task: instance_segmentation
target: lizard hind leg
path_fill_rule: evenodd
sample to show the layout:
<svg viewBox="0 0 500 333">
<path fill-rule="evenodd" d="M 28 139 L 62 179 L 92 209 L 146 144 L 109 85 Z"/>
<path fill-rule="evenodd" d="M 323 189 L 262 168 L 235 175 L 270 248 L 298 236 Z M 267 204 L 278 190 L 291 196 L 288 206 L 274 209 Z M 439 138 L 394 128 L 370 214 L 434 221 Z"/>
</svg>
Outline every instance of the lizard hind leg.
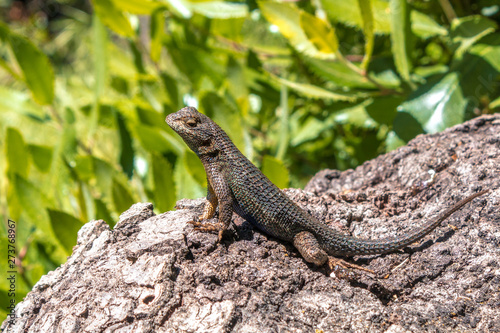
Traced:
<svg viewBox="0 0 500 333">
<path fill-rule="evenodd" d="M 326 263 L 328 259 L 328 255 L 320 246 L 317 240 L 313 234 L 307 231 L 303 231 L 296 234 L 293 240 L 293 244 L 297 249 L 305 260 L 316 265 L 320 266 Z"/>
<path fill-rule="evenodd" d="M 321 248 L 317 240 L 313 234 L 306 231 L 302 231 L 295 236 L 293 240 L 294 245 L 306 261 L 320 266 L 328 262 L 330 269 L 334 272 L 340 272 L 342 276 L 347 276 L 351 274 L 346 270 L 350 269 L 357 269 L 372 273 L 373 271 L 363 267 L 344 261 L 344 260 L 331 257 Z"/>
</svg>

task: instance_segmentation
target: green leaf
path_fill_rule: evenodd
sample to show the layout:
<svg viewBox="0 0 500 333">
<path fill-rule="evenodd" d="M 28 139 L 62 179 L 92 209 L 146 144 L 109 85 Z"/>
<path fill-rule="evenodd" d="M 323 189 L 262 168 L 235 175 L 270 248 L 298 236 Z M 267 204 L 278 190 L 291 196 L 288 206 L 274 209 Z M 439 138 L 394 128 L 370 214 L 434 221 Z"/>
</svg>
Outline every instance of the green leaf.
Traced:
<svg viewBox="0 0 500 333">
<path fill-rule="evenodd" d="M 371 82 L 365 77 L 354 71 L 346 66 L 345 63 L 338 61 L 331 61 L 312 58 L 308 57 L 304 57 L 304 61 L 312 71 L 324 79 L 329 81 L 339 87 L 346 87 L 370 89 L 376 88 L 376 85 Z"/>
<path fill-rule="evenodd" d="M 134 35 L 134 31 L 128 19 L 124 14 L 123 11 L 118 9 L 111 0 L 93 0 L 92 3 L 93 3 L 95 12 L 99 17 L 105 25 L 118 34 L 124 37 L 132 38 Z"/>
<path fill-rule="evenodd" d="M 279 133 L 276 151 L 275 155 L 278 160 L 283 160 L 290 142 L 290 113 L 288 92 L 288 88 L 284 85 L 282 85 L 280 91 L 279 120 Z"/>
<path fill-rule="evenodd" d="M 359 6 L 354 6 L 351 2 L 343 0 L 320 0 L 329 18 L 336 22 L 341 22 L 347 25 L 364 29 L 364 22 L 362 13 Z M 447 30 L 439 25 L 428 16 L 415 10 L 411 10 L 410 14 L 411 28 L 412 32 L 419 37 L 426 38 L 438 35 L 443 36 L 447 35 Z M 375 33 L 380 34 L 387 34 L 391 32 L 391 11 L 389 1 L 385 0 L 370 0 L 374 19 L 373 28 Z"/>
<path fill-rule="evenodd" d="M 93 25 L 92 29 L 93 33 L 92 43 L 93 53 L 94 77 L 95 77 L 93 105 L 89 121 L 89 129 L 88 131 L 89 141 L 94 141 L 94 136 L 97 130 L 101 106 L 100 101 L 105 89 L 107 74 L 107 41 L 108 41 L 106 29 L 103 24 L 103 20 L 97 15 L 93 15 Z M 105 3 L 110 0 L 104 0 Z"/>
<path fill-rule="evenodd" d="M 152 154 L 152 168 L 154 188 L 153 189 L 153 194 L 155 202 L 155 206 L 158 210 L 163 212 L 171 210 L 175 206 L 176 198 L 176 190 L 173 175 L 173 169 L 169 162 L 157 154 Z"/>
<path fill-rule="evenodd" d="M 24 210 L 30 222 L 34 224 L 38 229 L 50 238 L 55 240 L 55 235 L 54 235 L 46 209 L 52 206 L 47 199 L 41 190 L 40 190 L 29 181 L 17 175 L 13 178 L 14 188 L 18 198 L 21 203 L 30 203 L 24 205 Z"/>
<path fill-rule="evenodd" d="M 151 152 L 156 152 L 165 153 L 171 151 L 182 152 L 183 148 L 179 150 L 175 149 L 176 146 L 172 145 L 173 138 L 168 138 L 168 134 L 156 127 L 147 126 L 141 125 L 135 125 L 134 127 L 135 133 L 144 149 Z"/>
<path fill-rule="evenodd" d="M 350 26 L 354 26 L 360 28 L 363 26 L 363 20 L 359 6 L 355 5 L 351 2 L 343 0 L 321 0 L 324 9 L 329 17 L 334 21 L 341 22 Z M 374 20 L 374 31 L 377 33 L 388 33 L 391 31 L 390 26 L 390 11 L 388 2 L 383 0 L 372 0 L 371 2 Z"/>
<path fill-rule="evenodd" d="M 213 82 L 217 83 L 225 79 L 225 71 L 223 66 L 219 58 L 214 57 L 214 54 L 205 51 L 197 47 L 188 47 L 184 45 L 181 47 L 177 46 L 168 49 L 170 55 L 176 66 L 192 83 L 192 89 L 197 90 L 202 80 L 206 82 L 208 78 Z"/>
<path fill-rule="evenodd" d="M 165 0 L 166 3 L 169 7 L 175 14 L 187 19 L 191 18 L 193 14 L 192 15 L 192 10 L 190 9 L 189 2 L 185 0 Z"/>
<path fill-rule="evenodd" d="M 371 118 L 379 124 L 384 124 L 388 126 L 391 126 L 397 113 L 397 109 L 400 104 L 405 100 L 406 96 L 392 95 L 394 96 L 382 96 L 372 99 L 371 103 L 365 107 L 366 111 Z"/>
<path fill-rule="evenodd" d="M 7 166 L 7 173 L 17 174 L 23 178 L 27 178 L 28 174 L 29 164 L 29 156 L 28 151 L 23 138 L 20 132 L 16 128 L 9 127 L 6 131 L 5 148 L 6 152 Z"/>
<path fill-rule="evenodd" d="M 43 119 L 46 114 L 41 106 L 35 103 L 33 99 L 29 93 L 24 92 L 12 89 L 12 88 L 0 85 L 0 113 L 4 117 L 5 114 L 9 112 L 15 112 L 16 115 L 27 115 L 33 118 Z M 3 125 L 7 124 L 5 117 L 3 120 Z"/>
<path fill-rule="evenodd" d="M 163 42 L 163 37 L 165 33 L 164 31 L 165 21 L 165 14 L 163 10 L 156 10 L 151 16 L 151 27 L 150 31 L 151 39 L 150 53 L 152 61 L 158 62 L 160 59 Z"/>
<path fill-rule="evenodd" d="M 50 271 L 57 269 L 60 265 L 66 261 L 67 257 L 66 252 L 65 254 L 61 247 L 60 254 L 64 256 L 63 260 L 56 263 L 55 265 L 54 261 L 50 260 L 50 262 L 46 264 L 46 263 L 37 260 L 31 261 L 26 260 L 26 265 L 30 268 L 26 270 L 26 276 L 27 280 L 33 283 L 39 281 L 42 276 L 46 274 Z M 32 290 L 31 285 L 26 287 L 26 293 Z M 41 258 L 38 254 L 36 259 Z M 39 244 L 35 245 L 40 249 Z"/>
<path fill-rule="evenodd" d="M 347 88 L 378 89 L 376 85 L 358 72 L 354 71 L 344 63 L 339 61 L 331 61 L 304 57 L 304 61 L 315 74 L 328 81 L 331 86 L 332 82 L 337 90 L 351 91 Z M 389 89 L 399 89 L 402 84 L 392 65 L 393 63 L 392 58 L 386 57 L 379 57 L 371 60 L 369 75 L 381 85 Z"/>
<path fill-rule="evenodd" d="M 456 51 L 456 57 L 461 58 L 466 51 L 476 42 L 483 37 L 495 31 L 499 27 L 496 23 L 484 17 L 478 15 L 455 19 L 454 19 L 451 26 L 451 37 L 452 41 L 457 48 Z"/>
<path fill-rule="evenodd" d="M 387 142 L 394 147 L 398 146 L 400 142 L 404 142 L 405 144 L 418 135 L 425 132 L 421 123 L 409 113 L 405 112 L 398 112 L 394 120 L 393 125 L 394 132 L 390 142 Z"/>
<path fill-rule="evenodd" d="M 66 199 L 68 196 L 61 192 L 60 188 L 65 186 L 67 178 L 66 162 L 71 161 L 76 154 L 77 146 L 76 131 L 74 125 L 67 122 L 63 128 L 61 133 L 58 133 L 58 140 L 54 146 L 52 160 L 49 173 L 46 181 L 51 185 L 47 190 L 47 195 L 49 198 L 53 198 L 57 197 L 62 200 Z"/>
<path fill-rule="evenodd" d="M 139 123 L 155 128 L 160 128 L 164 126 L 164 119 L 165 119 L 163 114 L 153 109 L 147 104 L 146 107 L 142 107 L 139 103 L 136 107 L 136 113 Z M 136 120 L 129 117 L 130 123 L 134 124 Z"/>
<path fill-rule="evenodd" d="M 284 188 L 288 187 L 289 181 L 289 174 L 288 169 L 284 166 L 283 162 L 269 155 L 264 155 L 262 163 L 262 171 L 274 184 L 280 188 Z"/>
<path fill-rule="evenodd" d="M 495 72 L 500 72 L 500 34 L 496 33 L 488 36 L 483 39 L 478 43 L 472 46 L 469 51 L 468 54 L 476 58 L 475 61 L 467 61 L 470 59 L 464 59 L 464 65 L 468 66 L 473 71 L 476 66 L 478 61 L 483 61 L 489 64 L 492 68 L 488 70 L 489 75 Z M 496 81 L 493 79 L 491 83 L 493 86 Z"/>
<path fill-rule="evenodd" d="M 156 2 L 148 0 L 111 0 L 117 10 L 133 14 L 140 15 L 150 15 L 157 9 L 161 7 L 165 7 L 165 5 L 160 2 Z M 99 1 L 101 0 L 96 0 Z"/>
<path fill-rule="evenodd" d="M 447 128 L 463 122 L 467 102 L 464 97 L 460 86 L 459 75 L 452 71 L 436 83 L 432 82 L 422 86 L 412 95 L 408 101 L 400 105 L 398 109 L 398 113 L 405 113 L 409 115 L 417 121 L 420 127 L 428 133 L 434 133 L 439 132 Z M 397 131 L 396 123 L 394 129 L 399 136 L 404 140 L 408 139 L 402 131 L 406 131 L 404 123 Z M 409 123 L 409 121 L 404 122 Z"/>
<path fill-rule="evenodd" d="M 321 132 L 327 129 L 332 127 L 332 121 L 328 122 L 319 120 L 313 117 L 309 117 L 302 125 L 298 131 L 292 135 L 292 139 L 290 145 L 295 147 L 303 143 L 317 138 Z"/>
<path fill-rule="evenodd" d="M 95 176 L 94 173 L 95 172 L 94 167 L 94 161 L 91 155 L 79 155 L 75 157 L 74 162 L 74 166 L 73 168 L 77 175 L 78 175 L 78 179 L 87 182 Z"/>
<path fill-rule="evenodd" d="M 49 171 L 51 164 L 53 152 L 53 147 L 37 145 L 32 144 L 27 146 L 31 154 L 32 159 L 34 163 L 38 170 L 45 173 Z"/>
<path fill-rule="evenodd" d="M 493 109 L 498 108 L 500 108 L 500 97 L 497 98 L 491 102 L 490 101 L 489 108 Z"/>
<path fill-rule="evenodd" d="M 47 56 L 42 52 L 31 42 L 22 36 L 10 31 L 7 26 L 0 22 L 0 36 L 7 37 L 17 62 L 23 73 L 24 79 L 35 99 L 40 104 L 51 104 L 54 97 L 54 74 L 52 66 Z"/>
<path fill-rule="evenodd" d="M 365 38 L 365 55 L 361 67 L 362 69 L 366 70 L 370 61 L 372 55 L 374 44 L 374 19 L 372 7 L 371 0 L 358 0 L 358 4 L 360 11 L 363 23 L 363 30 Z"/>
<path fill-rule="evenodd" d="M 107 199 L 106 201 L 107 205 L 112 203 L 112 188 L 114 177 L 115 179 L 116 170 L 107 162 L 92 155 L 92 168 L 95 180 L 95 185 L 102 197 Z M 82 169 L 89 168 L 83 162 Z M 81 173 L 85 173 L 84 169 L 83 172 Z"/>
<path fill-rule="evenodd" d="M 446 73 L 449 71 L 449 67 L 445 65 L 441 64 L 440 64 L 435 65 L 422 67 L 415 67 L 413 71 L 415 75 L 420 76 L 424 78 L 428 78 L 433 76 L 436 75 L 441 75 Z"/>
<path fill-rule="evenodd" d="M 243 99 L 245 99 L 248 95 L 248 88 L 246 82 L 246 78 L 243 66 L 240 65 L 240 64 L 234 57 L 230 56 L 228 60 L 227 67 L 228 88 L 231 93 L 237 101 Z"/>
<path fill-rule="evenodd" d="M 114 227 L 116 223 L 114 219 L 113 219 L 109 210 L 106 204 L 100 199 L 94 199 L 95 207 L 95 219 L 101 219 L 105 221 L 110 227 Z"/>
<path fill-rule="evenodd" d="M 412 10 L 410 14 L 411 28 L 414 34 L 419 37 L 424 38 L 429 38 L 435 36 L 446 36 L 448 33 L 447 29 L 444 28 L 437 23 L 429 16 L 415 10 Z"/>
<path fill-rule="evenodd" d="M 123 185 L 115 179 L 113 179 L 112 190 L 112 197 L 113 203 L 115 207 L 115 211 L 120 214 L 124 212 L 130 208 L 135 202 L 129 189 L 129 188 Z"/>
<path fill-rule="evenodd" d="M 334 28 L 324 21 L 304 11 L 300 11 L 300 25 L 309 40 L 316 48 L 320 52 L 327 54 L 336 54 L 338 51 L 338 41 L 335 32 Z"/>
<path fill-rule="evenodd" d="M 400 139 L 394 131 L 390 131 L 386 137 L 385 142 L 386 151 L 389 152 L 398 148 L 402 146 L 406 145 L 407 141 Z"/>
<path fill-rule="evenodd" d="M 287 38 L 292 46 L 298 51 L 312 57 L 329 58 L 333 58 L 332 55 L 319 52 L 314 45 L 308 38 L 301 25 L 300 20 L 302 11 L 292 4 L 266 1 L 258 1 L 259 8 L 266 19 L 272 24 L 278 27 L 281 34 Z"/>
<path fill-rule="evenodd" d="M 272 76 L 273 79 L 295 91 L 307 97 L 320 99 L 324 99 L 336 101 L 347 101 L 352 102 L 360 98 L 365 97 L 365 94 L 359 93 L 356 95 L 352 95 L 341 93 L 332 92 L 314 85 L 304 83 L 300 83 L 289 81 L 285 79 Z"/>
<path fill-rule="evenodd" d="M 157 112 L 158 116 L 163 109 L 163 104 L 165 100 L 165 92 L 163 91 L 160 83 L 156 81 L 157 82 L 145 81 L 141 81 L 141 89 L 142 95 L 149 105 L 151 109 Z"/>
<path fill-rule="evenodd" d="M 174 168 L 174 178 L 176 183 L 177 197 L 178 199 L 187 198 L 193 199 L 202 197 L 206 195 L 206 191 L 197 181 L 189 171 L 189 165 L 184 156 L 179 159 Z"/>
<path fill-rule="evenodd" d="M 184 156 L 185 160 L 188 170 L 193 177 L 201 186 L 205 186 L 207 185 L 206 174 L 204 167 L 199 158 L 196 154 L 189 150 L 187 150 Z"/>
<path fill-rule="evenodd" d="M 500 34 L 496 33 L 484 37 L 478 42 L 471 47 L 469 51 L 465 53 L 461 59 L 453 62 L 451 67 L 458 73 L 460 73 L 460 89 L 469 102 L 467 109 L 469 114 L 475 108 L 484 108 L 487 102 L 497 97 L 500 93 L 500 87 L 498 79 L 500 76 L 500 63 L 498 59 L 500 59 Z"/>
<path fill-rule="evenodd" d="M 108 36 L 106 30 L 98 16 L 93 16 L 93 29 L 92 48 L 93 52 L 94 72 L 96 82 L 94 86 L 95 98 L 95 103 L 97 103 L 104 92 L 106 82 L 107 74 L 108 51 L 107 53 Z"/>
<path fill-rule="evenodd" d="M 70 172 L 72 177 L 77 185 L 75 190 L 73 191 L 72 196 L 76 200 L 77 204 L 77 209 L 75 213 L 80 219 L 82 221 L 89 221 L 89 217 L 95 217 L 94 205 L 94 201 L 91 193 L 88 184 L 82 181 L 80 181 L 74 172 Z"/>
<path fill-rule="evenodd" d="M 133 166 L 135 153 L 132 144 L 131 136 L 127 127 L 124 120 L 123 116 L 117 112 L 116 114 L 120 140 L 120 157 L 119 161 L 122 168 L 126 175 L 130 178 L 132 177 L 134 165 Z"/>
<path fill-rule="evenodd" d="M 190 1 L 189 4 L 190 9 L 197 13 L 210 18 L 227 19 L 231 18 L 246 17 L 248 14 L 248 5 L 241 3 L 228 2 L 222 1 Z"/>
<path fill-rule="evenodd" d="M 410 30 L 409 11 L 406 0 L 390 0 L 391 24 L 391 45 L 396 67 L 399 73 L 404 80 L 408 82 L 410 81 L 410 75 L 411 63 L 409 58 L 410 52 L 410 42 L 411 34 Z"/>
<path fill-rule="evenodd" d="M 168 97 L 171 107 L 175 110 L 181 108 L 181 98 L 179 93 L 178 84 L 177 80 L 171 76 L 166 73 L 161 73 L 160 77 L 162 81 L 163 85 Z"/>
<path fill-rule="evenodd" d="M 371 118 L 367 112 L 366 108 L 371 102 L 371 100 L 367 100 L 357 105 L 343 109 L 331 115 L 329 118 L 333 119 L 336 124 L 347 124 L 354 125 L 361 128 L 369 129 L 377 127 L 377 123 Z M 330 122 L 331 120 L 327 118 L 326 122 Z"/>
<path fill-rule="evenodd" d="M 248 14 L 248 7 L 246 4 L 229 2 L 204 0 L 200 1 L 192 0 L 166 0 L 166 2 L 173 11 L 184 18 L 191 18 L 193 12 L 195 12 L 209 18 L 227 19 L 241 17 L 246 17 Z"/>
<path fill-rule="evenodd" d="M 68 255 L 65 250 L 56 239 L 50 239 L 45 235 L 38 231 L 31 233 L 33 241 L 30 246 L 24 261 L 27 265 L 25 267 L 29 268 L 26 273 L 28 280 L 33 282 L 33 284 L 37 281 L 36 278 L 49 271 L 54 270 L 67 260 Z M 32 267 L 35 271 L 30 271 Z"/>
<path fill-rule="evenodd" d="M 82 221 L 81 221 L 73 216 L 61 211 L 49 209 L 47 209 L 50 218 L 51 224 L 53 230 L 55 235 L 66 251 L 67 255 L 72 253 L 72 249 L 76 244 L 77 238 L 77 234 L 80 229 L 83 225 Z"/>
<path fill-rule="evenodd" d="M 250 22 L 243 17 L 236 17 L 238 18 L 220 19 L 212 19 L 211 21 L 210 30 L 213 35 L 220 36 L 230 39 L 237 42 L 242 42 L 244 35 L 242 31 L 243 25 Z"/>
</svg>

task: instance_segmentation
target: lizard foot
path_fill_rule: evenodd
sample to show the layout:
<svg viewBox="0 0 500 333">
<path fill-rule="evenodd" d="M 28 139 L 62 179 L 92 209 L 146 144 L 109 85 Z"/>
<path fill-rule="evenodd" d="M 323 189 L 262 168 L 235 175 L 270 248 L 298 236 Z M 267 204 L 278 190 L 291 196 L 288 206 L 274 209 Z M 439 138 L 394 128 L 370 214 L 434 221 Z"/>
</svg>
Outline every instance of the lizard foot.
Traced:
<svg viewBox="0 0 500 333">
<path fill-rule="evenodd" d="M 348 268 L 343 267 L 339 265 L 335 265 L 331 270 L 330 277 L 334 277 L 338 279 L 350 281 L 357 281 L 359 278 L 359 274 L 357 274 L 352 270 Z"/>
<path fill-rule="evenodd" d="M 197 221 L 189 221 L 186 223 L 188 223 L 194 226 L 194 230 L 204 232 L 214 232 L 214 231 L 218 232 L 218 241 L 220 242 L 222 239 L 223 229 L 219 223 L 204 223 Z"/>
<path fill-rule="evenodd" d="M 349 269 L 356 269 L 364 271 L 374 274 L 376 273 L 372 270 L 368 269 L 358 265 L 353 264 L 338 258 L 329 257 L 328 265 L 334 274 L 339 278 L 343 278 L 352 279 L 355 274 Z"/>
</svg>

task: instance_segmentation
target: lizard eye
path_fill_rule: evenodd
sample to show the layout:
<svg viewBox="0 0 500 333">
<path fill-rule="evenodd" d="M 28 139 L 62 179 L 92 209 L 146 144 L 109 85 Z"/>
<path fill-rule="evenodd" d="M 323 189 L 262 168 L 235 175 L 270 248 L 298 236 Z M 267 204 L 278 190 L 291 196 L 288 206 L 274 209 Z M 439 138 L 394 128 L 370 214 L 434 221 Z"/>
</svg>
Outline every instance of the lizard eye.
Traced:
<svg viewBox="0 0 500 333">
<path fill-rule="evenodd" d="M 186 123 L 188 126 L 193 128 L 197 126 L 197 123 L 195 119 L 188 119 L 186 122 Z"/>
</svg>

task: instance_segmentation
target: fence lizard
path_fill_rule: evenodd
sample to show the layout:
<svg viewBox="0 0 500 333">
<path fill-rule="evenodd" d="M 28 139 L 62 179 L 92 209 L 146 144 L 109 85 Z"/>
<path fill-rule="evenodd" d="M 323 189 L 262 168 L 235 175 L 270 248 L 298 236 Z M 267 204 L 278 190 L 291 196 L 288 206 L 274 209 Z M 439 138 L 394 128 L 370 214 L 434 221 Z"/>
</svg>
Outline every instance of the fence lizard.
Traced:
<svg viewBox="0 0 500 333">
<path fill-rule="evenodd" d="M 230 224 L 233 211 L 264 232 L 294 245 L 306 261 L 318 265 L 323 265 L 328 261 L 330 266 L 339 260 L 331 257 L 388 253 L 404 247 L 419 240 L 436 228 L 439 224 L 467 203 L 489 190 L 484 190 L 471 195 L 462 200 L 449 209 L 439 218 L 400 236 L 376 240 L 361 239 L 340 233 L 331 228 L 303 210 L 290 199 L 241 153 L 222 129 L 208 117 L 200 113 L 194 107 L 187 107 L 167 116 L 166 123 L 180 135 L 191 150 L 195 152 L 202 162 L 207 175 L 208 185 L 207 201 L 203 213 L 198 219 L 202 221 L 213 217 L 218 205 L 219 209 L 219 223 L 204 223 L 197 221 L 190 221 L 198 230 L 208 232 L 217 231 L 219 241 Z M 341 261 L 349 267 L 364 268 Z"/>
</svg>

